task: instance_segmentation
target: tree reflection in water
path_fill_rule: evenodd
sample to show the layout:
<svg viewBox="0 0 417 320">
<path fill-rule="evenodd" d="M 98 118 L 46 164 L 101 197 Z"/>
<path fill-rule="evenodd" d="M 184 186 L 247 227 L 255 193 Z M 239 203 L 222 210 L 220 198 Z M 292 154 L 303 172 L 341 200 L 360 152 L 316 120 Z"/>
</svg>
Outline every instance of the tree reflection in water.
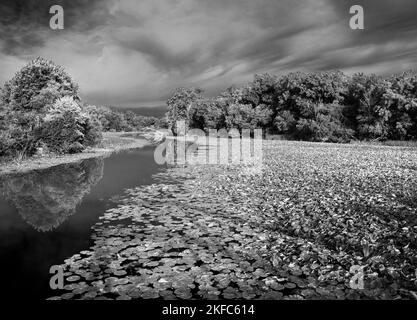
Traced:
<svg viewBox="0 0 417 320">
<path fill-rule="evenodd" d="M 19 213 L 27 223 L 33 226 L 36 230 L 45 232 L 53 230 L 63 223 L 67 218 L 75 213 L 76 206 L 80 203 L 85 195 L 89 193 L 90 189 L 99 182 L 103 175 L 104 161 L 102 158 L 93 158 L 76 163 L 61 165 L 43 170 L 35 171 L 26 174 L 7 176 L 0 180 L 0 190 L 4 197 L 13 203 Z"/>
</svg>

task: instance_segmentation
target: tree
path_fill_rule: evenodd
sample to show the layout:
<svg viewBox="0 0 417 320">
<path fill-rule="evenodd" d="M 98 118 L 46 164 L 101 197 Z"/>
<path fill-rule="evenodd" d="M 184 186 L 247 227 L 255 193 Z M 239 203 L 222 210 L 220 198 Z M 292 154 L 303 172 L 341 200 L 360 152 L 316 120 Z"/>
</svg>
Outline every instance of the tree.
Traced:
<svg viewBox="0 0 417 320">
<path fill-rule="evenodd" d="M 274 118 L 276 99 L 276 91 L 277 77 L 266 73 L 264 74 L 256 74 L 253 81 L 246 85 L 241 87 L 230 87 L 221 93 L 220 97 L 226 102 L 229 113 L 229 122 L 232 121 L 239 122 L 238 118 L 242 117 L 246 119 L 250 118 L 251 123 L 246 126 L 252 128 L 256 127 L 266 129 L 272 127 L 272 121 Z M 250 111 L 247 107 L 241 107 L 244 106 L 249 106 L 254 110 Z M 238 105 L 242 106 L 236 109 L 237 104 Z M 242 122 L 238 125 L 242 128 Z M 233 117 L 238 117 L 234 120 L 232 120 Z M 236 112 L 240 108 L 240 112 Z"/>
<path fill-rule="evenodd" d="M 86 146 L 93 145 L 100 141 L 99 129 L 88 115 L 74 99 L 73 97 L 64 97 L 57 100 L 49 110 L 40 129 L 37 132 L 39 142 L 50 151 L 57 153 L 75 153 L 83 151 Z"/>
<path fill-rule="evenodd" d="M 337 104 L 342 103 L 347 83 L 347 77 L 341 72 L 335 71 L 333 72 L 305 73 L 298 72 L 289 74 L 279 78 L 276 86 L 277 102 L 277 114 L 284 110 L 290 111 L 296 118 L 303 117 L 311 117 L 314 112 L 314 105 L 319 104 Z"/>
<path fill-rule="evenodd" d="M 346 143 L 353 139 L 354 131 L 346 127 L 344 123 L 343 124 L 342 106 L 338 105 L 325 105 L 321 104 L 314 106 L 314 116 L 310 118 L 300 118 L 295 125 L 293 133 L 295 138 L 304 140 L 313 141 Z"/>
<path fill-rule="evenodd" d="M 262 104 L 272 109 L 274 107 L 276 96 L 276 88 L 278 80 L 276 76 L 268 74 L 267 72 L 263 74 L 256 74 L 253 81 L 249 85 L 252 91 L 257 97 L 257 101 L 256 106 Z"/>
<path fill-rule="evenodd" d="M 124 114 L 110 109 L 110 111 L 105 114 L 108 125 L 108 126 L 105 131 L 114 131 L 118 132 L 123 131 L 131 131 L 131 128 L 129 128 L 126 120 Z"/>
<path fill-rule="evenodd" d="M 274 121 L 274 125 L 278 132 L 278 133 L 283 134 L 288 134 L 293 132 L 296 124 L 296 120 L 292 114 L 289 110 L 285 110 L 275 117 Z"/>
<path fill-rule="evenodd" d="M 224 128 L 225 124 L 225 108 L 226 106 L 224 100 L 221 98 L 215 98 L 211 99 L 201 99 L 194 102 L 191 107 L 189 112 L 190 126 L 192 128 L 196 128 L 201 129 L 207 131 L 210 129 L 219 129 Z"/>
<path fill-rule="evenodd" d="M 228 130 L 235 128 L 240 131 L 243 129 L 251 129 L 251 130 L 260 128 L 261 124 L 266 122 L 265 110 L 261 108 L 252 108 L 252 106 L 247 104 L 233 104 L 228 106 L 225 117 L 225 123 Z"/>
<path fill-rule="evenodd" d="M 263 105 L 267 107 L 272 109 L 275 102 L 276 92 L 277 77 L 266 73 L 263 74 L 257 74 L 254 76 L 254 80 L 246 85 L 239 87 L 230 87 L 223 91 L 220 96 L 227 99 L 228 104 L 246 104 L 250 105 L 254 108 L 259 105 Z"/>
<path fill-rule="evenodd" d="M 392 115 L 390 109 L 386 95 L 390 87 L 390 83 L 381 77 L 374 75 L 357 74 L 353 76 L 348 88 L 346 99 L 346 102 L 351 106 L 349 110 L 355 117 L 355 125 L 358 137 L 362 139 L 374 139 L 383 140 L 388 138 L 389 132 L 389 126 L 388 122 Z"/>
<path fill-rule="evenodd" d="M 103 131 L 109 131 L 110 124 L 108 118 L 111 118 L 108 114 L 112 112 L 109 107 L 90 105 L 85 105 L 84 108 L 85 112 L 87 112 L 92 119 L 96 119 L 100 124 L 102 128 Z"/>
<path fill-rule="evenodd" d="M 64 70 L 61 66 L 56 65 L 52 62 L 41 58 L 36 58 L 30 62 L 19 71 L 15 75 L 11 80 L 6 83 L 3 89 L 1 98 L 3 103 L 10 106 L 14 110 L 19 111 L 40 110 L 52 104 L 57 99 L 66 96 L 71 96 L 75 99 L 79 100 L 78 93 L 78 86 L 73 82 L 71 78 Z"/>
<path fill-rule="evenodd" d="M 168 109 L 167 116 L 169 127 L 172 131 L 174 135 L 178 135 L 177 121 L 184 121 L 186 126 L 185 130 L 187 130 L 189 126 L 189 112 L 193 103 L 202 98 L 202 90 L 198 88 L 177 88 L 171 98 L 167 102 Z"/>
<path fill-rule="evenodd" d="M 385 99 L 391 114 L 389 121 L 389 138 L 402 140 L 409 139 L 417 139 L 417 74 L 413 72 L 409 71 L 401 74 L 392 76 L 388 80 L 390 84 L 389 88 L 383 97 Z"/>
</svg>

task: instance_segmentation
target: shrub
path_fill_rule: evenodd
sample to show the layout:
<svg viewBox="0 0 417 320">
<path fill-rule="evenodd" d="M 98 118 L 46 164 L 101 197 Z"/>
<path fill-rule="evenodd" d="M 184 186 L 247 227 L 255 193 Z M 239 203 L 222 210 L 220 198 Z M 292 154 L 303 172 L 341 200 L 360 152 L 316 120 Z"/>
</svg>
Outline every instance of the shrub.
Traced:
<svg viewBox="0 0 417 320">
<path fill-rule="evenodd" d="M 124 131 L 141 130 L 147 127 L 159 127 L 163 126 L 167 127 L 166 120 L 164 119 L 159 119 L 155 117 L 150 117 L 138 115 L 131 111 L 124 112 L 122 111 L 114 110 L 108 107 L 102 106 L 87 105 L 83 108 L 90 116 L 93 119 L 100 123 L 103 131 L 112 131 L 117 132 Z"/>
<path fill-rule="evenodd" d="M 57 153 L 75 153 L 83 151 L 86 146 L 93 145 L 100 141 L 99 127 L 97 122 L 91 119 L 87 113 L 83 112 L 79 104 L 71 97 L 63 97 L 55 102 L 49 110 L 44 122 L 38 133 L 39 138 L 47 147 L 51 151 Z"/>
<path fill-rule="evenodd" d="M 94 119 L 94 121 L 99 122 L 101 127 L 103 131 L 108 131 L 109 125 L 106 115 L 108 113 L 112 111 L 108 108 L 109 107 L 90 105 L 85 105 L 84 108 L 85 112 L 89 115 L 91 119 Z"/>
<path fill-rule="evenodd" d="M 36 150 L 37 145 L 37 141 L 33 131 L 26 130 L 21 126 L 16 125 L 11 121 L 8 126 L 0 130 L 0 157 L 12 158 L 16 158 L 20 159 L 26 156 L 32 155 Z"/>
<path fill-rule="evenodd" d="M 417 139 L 417 73 L 409 71 L 401 74 L 390 77 L 388 80 L 390 84 L 389 90 L 385 93 L 384 98 L 389 108 L 391 115 L 389 121 L 389 139 L 399 140 L 412 139 Z"/>
<path fill-rule="evenodd" d="M 347 79 L 342 72 L 335 72 L 303 73 L 291 73 L 280 78 L 277 83 L 276 88 L 278 107 L 278 111 L 289 110 L 297 118 L 303 117 L 308 119 L 314 110 L 314 106 L 318 104 L 336 104 L 343 101 L 343 96 L 346 90 Z"/>
<path fill-rule="evenodd" d="M 238 130 L 245 129 L 251 129 L 257 127 L 257 119 L 254 110 L 251 105 L 235 104 L 231 104 L 233 105 L 228 106 L 226 113 L 225 120 L 226 128 L 229 130 L 233 128 L 240 129 Z"/>
<path fill-rule="evenodd" d="M 87 115 L 86 119 L 87 118 L 84 129 L 85 129 L 84 141 L 84 145 L 90 147 L 98 145 L 102 140 L 103 138 L 102 132 L 102 128 L 101 124 L 98 120 Z"/>
<path fill-rule="evenodd" d="M 111 131 L 115 132 L 126 131 L 131 131 L 132 129 L 127 122 L 125 115 L 121 112 L 113 110 L 109 107 L 103 106 L 95 106 L 89 105 L 84 107 L 84 109 L 90 116 L 92 118 L 100 122 L 103 131 Z"/>
<path fill-rule="evenodd" d="M 289 133 L 293 131 L 296 124 L 296 121 L 294 117 L 290 111 L 286 110 L 284 110 L 284 111 L 277 115 L 274 120 L 274 125 L 278 133 L 284 134 Z"/>
</svg>

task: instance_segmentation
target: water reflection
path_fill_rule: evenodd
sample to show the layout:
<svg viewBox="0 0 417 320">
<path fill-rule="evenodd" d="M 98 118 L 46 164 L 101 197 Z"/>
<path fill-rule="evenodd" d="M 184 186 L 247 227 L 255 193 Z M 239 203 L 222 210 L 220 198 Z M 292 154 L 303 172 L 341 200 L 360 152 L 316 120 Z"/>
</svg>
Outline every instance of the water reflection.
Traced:
<svg viewBox="0 0 417 320">
<path fill-rule="evenodd" d="M 100 181 L 103 176 L 104 160 L 101 158 L 95 158 L 76 163 L 62 165 L 39 171 L 35 171 L 20 175 L 7 176 L 0 181 L 0 191 L 6 199 L 12 202 L 23 219 L 37 230 L 45 232 L 53 230 L 63 223 L 67 218 L 75 213 L 77 205 L 81 202 L 84 196 L 89 193 L 91 188 Z"/>
</svg>

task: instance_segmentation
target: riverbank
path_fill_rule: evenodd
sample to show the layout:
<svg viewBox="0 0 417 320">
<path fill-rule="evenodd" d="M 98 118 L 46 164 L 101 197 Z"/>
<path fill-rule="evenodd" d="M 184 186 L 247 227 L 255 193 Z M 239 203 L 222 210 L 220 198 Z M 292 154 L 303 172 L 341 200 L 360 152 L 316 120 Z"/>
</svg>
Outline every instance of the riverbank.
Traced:
<svg viewBox="0 0 417 320">
<path fill-rule="evenodd" d="M 0 176 L 15 173 L 25 173 L 34 170 L 44 169 L 58 165 L 77 162 L 81 160 L 92 158 L 109 156 L 112 153 L 130 149 L 142 148 L 148 145 L 152 145 L 151 141 L 142 136 L 139 132 L 135 133 L 117 132 L 103 132 L 103 140 L 98 147 L 88 148 L 84 152 L 75 154 L 55 155 L 46 155 L 19 160 L 14 160 L 10 162 L 0 163 Z"/>
</svg>

